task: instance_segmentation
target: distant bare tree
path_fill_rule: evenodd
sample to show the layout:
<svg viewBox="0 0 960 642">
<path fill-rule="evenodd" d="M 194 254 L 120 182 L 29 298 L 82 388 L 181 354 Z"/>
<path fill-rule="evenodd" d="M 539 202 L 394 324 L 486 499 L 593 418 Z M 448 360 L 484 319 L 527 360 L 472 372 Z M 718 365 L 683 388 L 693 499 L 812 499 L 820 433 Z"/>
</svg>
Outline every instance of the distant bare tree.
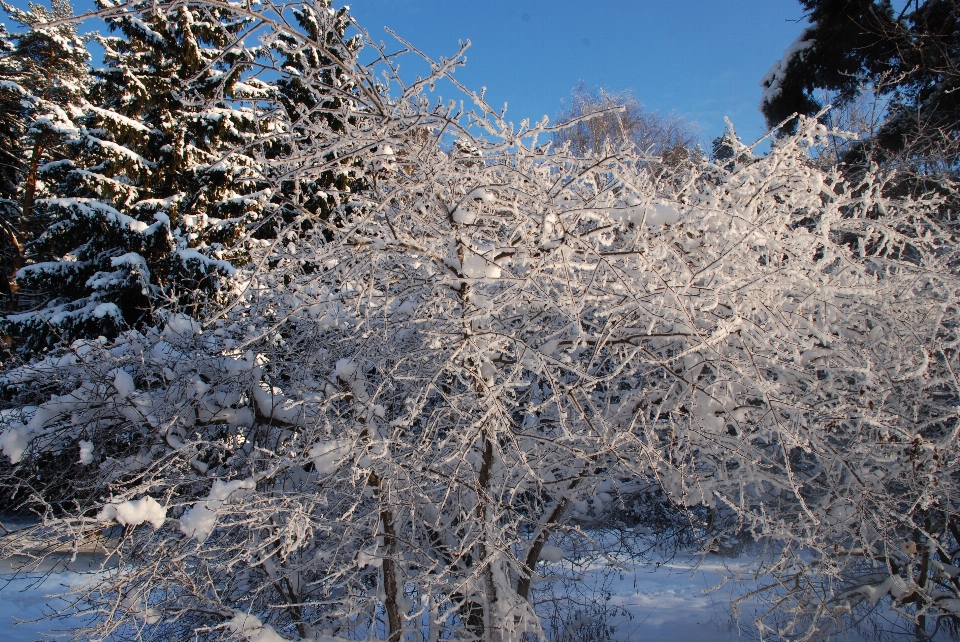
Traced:
<svg viewBox="0 0 960 642">
<path fill-rule="evenodd" d="M 603 146 L 606 141 L 617 147 L 625 142 L 633 142 L 640 151 L 654 156 L 685 159 L 697 143 L 699 132 L 696 126 L 674 112 L 665 114 L 647 111 L 629 89 L 614 94 L 603 90 L 590 90 L 582 81 L 573 91 L 570 100 L 563 100 L 558 120 L 561 124 L 570 123 L 589 114 L 598 113 L 596 117 L 578 121 L 555 134 L 554 139 L 557 144 L 570 143 L 571 150 L 580 155 Z M 612 107 L 623 107 L 624 111 L 609 111 L 598 114 Z"/>
</svg>

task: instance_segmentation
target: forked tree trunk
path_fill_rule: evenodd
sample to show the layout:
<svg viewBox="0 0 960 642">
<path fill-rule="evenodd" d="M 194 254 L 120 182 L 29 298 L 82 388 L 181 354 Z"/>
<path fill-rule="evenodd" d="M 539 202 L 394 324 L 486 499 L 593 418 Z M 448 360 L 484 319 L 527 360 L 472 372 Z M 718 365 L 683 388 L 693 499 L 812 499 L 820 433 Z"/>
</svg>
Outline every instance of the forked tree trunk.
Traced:
<svg viewBox="0 0 960 642">
<path fill-rule="evenodd" d="M 556 505 L 543 526 L 536 535 L 528 550 L 517 586 L 517 592 L 519 596 L 529 601 L 529 594 L 535 567 L 539 560 L 543 548 L 546 544 L 552 531 L 551 526 L 560 520 L 568 507 L 569 501 L 567 497 L 563 497 Z M 580 481 L 579 477 L 569 484 L 568 490 L 574 490 Z"/>
</svg>

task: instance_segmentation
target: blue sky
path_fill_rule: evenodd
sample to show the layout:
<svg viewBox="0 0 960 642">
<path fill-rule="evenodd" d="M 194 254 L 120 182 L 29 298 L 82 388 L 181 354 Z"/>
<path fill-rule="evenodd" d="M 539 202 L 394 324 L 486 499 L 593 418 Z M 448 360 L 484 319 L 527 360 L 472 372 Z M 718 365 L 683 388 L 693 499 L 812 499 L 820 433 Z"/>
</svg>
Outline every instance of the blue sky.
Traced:
<svg viewBox="0 0 960 642">
<path fill-rule="evenodd" d="M 355 0 L 350 4 L 352 14 L 373 38 L 391 44 L 392 37 L 383 30 L 386 25 L 433 58 L 452 56 L 459 48 L 458 40 L 471 40 L 467 64 L 455 74 L 464 85 L 477 91 L 486 85 L 488 103 L 497 108 L 508 102 L 508 119 L 518 124 L 523 119 L 556 118 L 562 101 L 580 81 L 616 92 L 630 88 L 648 110 L 675 111 L 698 125 L 704 147 L 724 130 L 724 116 L 729 117 L 744 140 L 750 142 L 766 133 L 759 107 L 761 77 L 806 25 L 798 0 Z M 411 55 L 401 61 L 403 75 L 424 73 L 425 68 Z M 93 0 L 73 0 L 78 13 L 93 8 Z M 448 88 L 439 87 L 445 98 L 461 98 Z M 14 4 L 25 6 L 26 0 L 15 0 Z M 334 0 L 336 7 L 346 3 Z"/>
<path fill-rule="evenodd" d="M 559 111 L 561 101 L 581 79 L 589 86 L 617 91 L 630 88 L 649 110 L 675 111 L 698 123 L 704 145 L 724 131 L 724 116 L 729 117 L 744 140 L 753 141 L 766 131 L 759 109 L 760 79 L 807 24 L 798 0 L 451 0 L 354 0 L 350 5 L 353 16 L 374 38 L 389 43 L 392 39 L 382 28 L 388 26 L 432 57 L 451 56 L 458 50 L 458 40 L 471 40 L 467 64 L 455 74 L 471 90 L 486 86 L 488 103 L 498 108 L 508 101 L 508 120 L 538 119 L 545 114 L 553 119 Z M 405 63 L 412 73 L 423 72 L 412 59 Z"/>
</svg>

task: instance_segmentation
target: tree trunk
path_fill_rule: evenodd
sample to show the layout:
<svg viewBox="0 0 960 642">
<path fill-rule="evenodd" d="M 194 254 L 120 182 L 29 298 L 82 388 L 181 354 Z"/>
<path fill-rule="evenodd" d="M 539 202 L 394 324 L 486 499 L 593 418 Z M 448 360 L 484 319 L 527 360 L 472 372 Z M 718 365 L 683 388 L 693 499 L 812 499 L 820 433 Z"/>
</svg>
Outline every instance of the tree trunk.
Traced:
<svg viewBox="0 0 960 642">
<path fill-rule="evenodd" d="M 43 145 L 37 140 L 34 145 L 31 155 L 28 172 L 25 182 L 23 199 L 21 205 L 21 218 L 19 228 L 22 237 L 28 231 L 27 222 L 32 215 L 33 206 L 35 202 L 39 163 L 44 151 Z"/>
<path fill-rule="evenodd" d="M 538 561 L 542 550 L 548 540 L 551 533 L 550 526 L 558 521 L 565 512 L 569 502 L 565 496 L 557 503 L 545 524 L 537 534 L 528 550 L 517 586 L 517 592 L 519 596 L 529 601 L 529 594 L 535 567 Z M 571 491 L 578 484 L 579 480 L 574 480 L 570 487 Z"/>
<path fill-rule="evenodd" d="M 484 630 L 479 636 L 490 642 L 501 642 L 502 638 L 498 623 L 494 620 L 496 611 L 494 607 L 498 599 L 493 574 L 492 562 L 489 558 L 489 550 L 485 543 L 486 538 L 479 544 L 479 562 L 484 565 L 483 576 L 483 585 L 485 596 L 483 607 L 484 612 L 482 618 Z M 478 493 L 477 517 L 485 534 L 490 532 L 490 526 L 487 522 L 489 517 L 487 509 L 489 498 L 488 491 L 491 471 L 493 463 L 493 444 L 488 434 L 485 441 L 481 467 L 478 477 Z M 485 638 L 482 633 L 487 633 Z"/>
<path fill-rule="evenodd" d="M 383 529 L 384 545 L 384 554 L 382 563 L 384 598 L 384 605 L 387 616 L 388 634 L 387 642 L 399 642 L 402 634 L 403 624 L 399 595 L 401 588 L 400 584 L 397 580 L 397 567 L 394 557 L 396 553 L 396 530 L 392 510 L 382 510 L 380 514 Z M 377 489 L 378 494 L 382 492 L 381 481 L 375 472 L 370 474 L 369 484 Z"/>
</svg>

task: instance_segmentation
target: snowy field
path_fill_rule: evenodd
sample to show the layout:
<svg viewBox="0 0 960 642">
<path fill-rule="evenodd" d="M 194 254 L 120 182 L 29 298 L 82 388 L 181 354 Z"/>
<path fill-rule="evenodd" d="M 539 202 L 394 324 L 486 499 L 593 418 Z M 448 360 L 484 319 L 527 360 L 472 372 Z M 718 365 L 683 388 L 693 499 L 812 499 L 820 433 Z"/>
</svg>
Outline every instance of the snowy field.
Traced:
<svg viewBox="0 0 960 642">
<path fill-rule="evenodd" d="M 709 557 L 702 561 L 697 558 L 679 558 L 652 571 L 650 566 L 640 566 L 614 577 L 610 605 L 621 607 L 630 615 L 615 622 L 617 627 L 613 640 L 628 642 L 651 641 L 680 642 L 714 642 L 757 639 L 747 605 L 741 618 L 742 633 L 730 620 L 730 600 L 743 590 L 743 585 L 728 584 L 714 591 L 706 591 L 721 582 L 723 572 L 737 569 L 735 560 Z M 67 572 L 48 573 L 44 579 L 39 576 L 14 577 L 9 567 L 0 570 L 4 582 L 0 602 L 0 639 L 11 642 L 33 642 L 46 639 L 69 627 L 71 620 L 32 622 L 66 603 L 56 596 L 88 580 L 101 561 L 89 556 L 79 556 Z M 875 638 L 865 635 L 846 635 L 830 638 L 834 640 L 867 641 Z"/>
<path fill-rule="evenodd" d="M 73 619 L 33 621 L 57 609 L 65 607 L 69 604 L 55 596 L 68 592 L 71 588 L 87 581 L 90 575 L 76 572 L 53 573 L 43 578 L 33 577 L 12 577 L 8 574 L 2 578 L 2 593 L 0 593 L 0 639 L 12 642 L 34 642 L 40 640 L 48 640 L 53 636 L 74 625 L 78 620 Z"/>
<path fill-rule="evenodd" d="M 739 637 L 730 620 L 731 586 L 712 591 L 706 591 L 721 582 L 724 562 L 720 560 L 707 560 L 697 566 L 698 559 L 680 559 L 659 567 L 655 571 L 648 567 L 636 567 L 633 573 L 623 573 L 615 584 L 611 604 L 624 608 L 631 615 L 617 626 L 616 640 L 671 640 L 679 642 L 711 642 Z"/>
</svg>

